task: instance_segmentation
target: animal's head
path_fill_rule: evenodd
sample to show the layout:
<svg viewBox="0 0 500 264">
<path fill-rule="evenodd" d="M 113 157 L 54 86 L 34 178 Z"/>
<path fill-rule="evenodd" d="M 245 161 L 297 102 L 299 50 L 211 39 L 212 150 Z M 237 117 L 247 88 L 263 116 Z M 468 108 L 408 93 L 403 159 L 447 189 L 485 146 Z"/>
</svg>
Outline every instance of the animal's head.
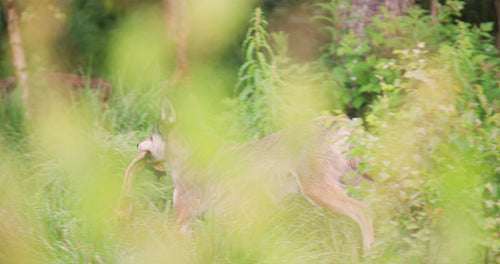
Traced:
<svg viewBox="0 0 500 264">
<path fill-rule="evenodd" d="M 166 171 L 163 163 L 165 160 L 166 138 L 165 134 L 172 126 L 175 121 L 175 112 L 171 103 L 167 99 L 162 103 L 161 120 L 154 125 L 151 136 L 137 144 L 137 146 L 139 153 L 137 157 L 131 162 L 126 171 L 122 192 L 127 193 L 127 187 L 133 179 L 133 174 L 130 176 L 131 171 L 140 161 L 142 165 L 146 164 L 148 169 L 152 169 L 158 177 L 166 175 Z"/>
<path fill-rule="evenodd" d="M 161 112 L 161 120 L 155 124 L 152 131 L 152 135 L 138 144 L 137 146 L 140 153 L 147 152 L 147 155 L 152 162 L 161 162 L 165 160 L 165 152 L 167 136 L 166 133 L 172 127 L 175 122 L 176 118 L 175 110 L 169 100 L 165 99 L 162 105 Z"/>
</svg>

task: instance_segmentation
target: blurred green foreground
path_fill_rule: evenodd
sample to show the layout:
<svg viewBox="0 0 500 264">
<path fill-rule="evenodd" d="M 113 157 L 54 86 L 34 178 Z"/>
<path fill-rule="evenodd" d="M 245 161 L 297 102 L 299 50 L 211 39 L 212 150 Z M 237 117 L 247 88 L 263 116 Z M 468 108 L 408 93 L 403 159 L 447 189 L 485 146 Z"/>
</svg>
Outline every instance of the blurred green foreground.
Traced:
<svg viewBox="0 0 500 264">
<path fill-rule="evenodd" d="M 305 8 L 324 39 L 319 58 L 305 62 L 295 60 L 288 44 L 287 33 L 272 31 L 280 20 L 255 7 L 255 2 L 222 0 L 216 1 L 189 1 L 189 49 L 190 72 L 183 82 L 173 84 L 168 80 L 175 70 L 176 45 L 167 34 L 163 9 L 154 1 L 125 12 L 111 28 L 100 71 L 114 84 L 114 90 L 108 106 L 103 106 L 93 90 L 87 89 L 78 94 L 67 94 L 62 88 L 34 81 L 29 106 L 22 106 L 18 88 L 11 99 L 1 98 L 0 165 L 0 263 L 500 263 L 500 59 L 489 34 L 492 24 L 471 25 L 458 19 L 462 1 L 444 1 L 440 15 L 434 18 L 421 8 L 410 8 L 405 16 L 394 17 L 387 13 L 372 18 L 372 25 L 361 37 L 341 29 L 339 13 L 347 2 L 334 0 L 302 6 L 292 1 L 288 10 Z M 265 135 L 321 115 L 341 115 L 351 109 L 363 125 L 350 141 L 358 148 L 354 153 L 366 161 L 360 169 L 374 178 L 374 186 L 364 185 L 346 190 L 354 198 L 368 205 L 367 211 L 374 219 L 376 245 L 370 252 L 362 252 L 359 226 L 349 218 L 312 205 L 301 196 L 275 204 L 262 198 L 261 189 L 247 190 L 241 201 L 241 214 L 230 220 L 210 213 L 195 221 L 189 234 L 180 234 L 174 222 L 172 203 L 173 182 L 170 177 L 158 179 L 148 170 L 138 172 L 129 202 L 134 206 L 129 218 L 117 220 L 115 215 L 125 170 L 136 154 L 136 144 L 149 136 L 153 124 L 159 120 L 161 102 L 166 96 L 171 99 L 202 162 L 208 162 L 218 149 L 256 140 Z M 40 23 L 38 35 L 27 29 L 34 26 L 25 17 L 27 56 L 30 69 L 64 69 L 65 60 L 52 51 L 58 42 L 55 34 L 43 34 L 44 25 Z M 59 12 L 68 16 L 59 22 L 61 28 L 80 18 L 75 10 L 67 10 L 53 3 L 50 16 Z M 43 18 L 43 12 L 36 12 L 35 1 L 27 1 L 26 13 Z M 102 1 L 99 8 L 119 8 L 115 1 Z M 85 69 L 85 74 L 92 75 L 92 69 Z"/>
</svg>

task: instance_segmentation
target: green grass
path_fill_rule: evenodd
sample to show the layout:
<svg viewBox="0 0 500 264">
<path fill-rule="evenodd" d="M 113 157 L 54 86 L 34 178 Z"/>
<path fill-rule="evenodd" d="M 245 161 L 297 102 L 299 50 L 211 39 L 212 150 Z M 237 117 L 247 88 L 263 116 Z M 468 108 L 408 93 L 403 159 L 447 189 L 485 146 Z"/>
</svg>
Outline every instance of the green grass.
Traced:
<svg viewBox="0 0 500 264">
<path fill-rule="evenodd" d="M 363 142 L 362 147 L 375 158 L 371 170 L 376 183 L 373 191 L 354 190 L 353 195 L 370 206 L 367 210 L 375 219 L 376 243 L 372 251 L 362 253 L 360 227 L 349 218 L 312 205 L 300 196 L 278 204 L 254 204 L 240 210 L 241 215 L 223 217 L 209 213 L 194 222 L 188 235 L 180 234 L 174 222 L 172 203 L 173 183 L 171 178 L 158 179 L 149 170 L 142 171 L 134 182 L 132 202 L 134 209 L 129 219 L 115 220 L 114 211 L 118 203 L 125 168 L 136 155 L 136 143 L 149 136 L 151 127 L 157 116 L 159 90 L 155 87 L 146 92 L 125 88 L 118 85 L 109 107 L 102 107 L 90 94 L 81 99 L 75 98 L 58 106 L 42 107 L 27 120 L 16 120 L 23 115 L 3 116 L 3 122 L 17 125 L 3 127 L 0 143 L 3 150 L 0 156 L 0 263 L 456 263 L 460 258 L 471 264 L 485 258 L 480 240 L 489 241 L 491 235 L 480 225 L 491 218 L 482 213 L 481 175 L 487 175 L 491 169 L 481 158 L 481 152 L 474 149 L 468 133 L 450 128 L 460 124 L 461 118 L 423 124 L 414 110 L 402 110 L 379 134 L 379 140 Z M 447 245 L 460 246 L 461 252 L 447 250 Z M 475 241 L 472 246 L 466 241 Z"/>
<path fill-rule="evenodd" d="M 2 144 L 0 183 L 0 224 L 2 228 L 0 232 L 0 262 L 5 263 L 188 263 L 269 263 L 283 262 L 300 263 L 358 263 L 361 257 L 359 227 L 348 218 L 331 213 L 310 204 L 302 197 L 275 207 L 273 212 L 261 212 L 267 219 L 258 219 L 259 212 L 251 212 L 255 216 L 248 222 L 240 220 L 227 220 L 208 215 L 202 220 L 196 220 L 193 225 L 193 232 L 187 236 L 179 234 L 173 220 L 172 197 L 173 183 L 170 178 L 158 179 L 148 170 L 141 172 L 134 183 L 133 212 L 130 219 L 115 223 L 113 219 L 119 196 L 125 168 L 135 156 L 137 142 L 148 136 L 150 128 L 157 115 L 155 106 L 143 103 L 157 96 L 155 92 L 140 94 L 118 88 L 109 106 L 105 109 L 90 96 L 61 105 L 65 108 L 44 108 L 22 124 L 23 132 L 13 138 L 14 129 L 7 127 L 2 131 Z"/>
</svg>

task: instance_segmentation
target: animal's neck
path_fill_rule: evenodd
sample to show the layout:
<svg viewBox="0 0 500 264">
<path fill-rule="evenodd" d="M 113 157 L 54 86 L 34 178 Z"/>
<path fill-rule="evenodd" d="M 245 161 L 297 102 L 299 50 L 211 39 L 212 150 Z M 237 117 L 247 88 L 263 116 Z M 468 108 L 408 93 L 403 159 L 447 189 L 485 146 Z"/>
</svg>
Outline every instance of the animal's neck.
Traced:
<svg viewBox="0 0 500 264">
<path fill-rule="evenodd" d="M 173 176 L 174 180 L 178 180 L 181 175 L 185 174 L 185 171 L 189 169 L 190 166 L 189 161 L 190 163 L 191 154 L 188 147 L 179 136 L 178 132 L 174 131 L 168 135 L 165 148 L 165 160 Z"/>
</svg>

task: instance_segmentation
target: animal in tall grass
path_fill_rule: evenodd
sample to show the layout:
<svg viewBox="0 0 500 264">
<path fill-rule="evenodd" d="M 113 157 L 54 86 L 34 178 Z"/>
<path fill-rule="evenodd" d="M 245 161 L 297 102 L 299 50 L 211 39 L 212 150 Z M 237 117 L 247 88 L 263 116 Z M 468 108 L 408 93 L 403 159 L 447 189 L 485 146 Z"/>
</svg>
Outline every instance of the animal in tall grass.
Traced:
<svg viewBox="0 0 500 264">
<path fill-rule="evenodd" d="M 244 188 L 259 188 L 260 192 L 287 193 L 301 193 L 313 204 L 347 215 L 360 225 L 364 249 L 370 249 L 374 241 L 374 234 L 372 220 L 364 211 L 365 205 L 345 194 L 343 189 L 348 185 L 360 184 L 369 175 L 360 175 L 357 170 L 360 159 L 356 157 L 348 157 L 353 148 L 348 142 L 348 137 L 353 133 L 347 124 L 352 120 L 329 116 L 321 117 L 271 134 L 257 141 L 216 152 L 209 161 L 198 163 L 186 135 L 178 126 L 175 112 L 170 101 L 162 108 L 162 120 L 154 126 L 151 136 L 138 144 L 138 149 L 140 153 L 130 165 L 125 175 L 124 191 L 133 179 L 129 175 L 130 170 L 136 162 L 145 158 L 152 164 L 167 164 L 175 184 L 173 203 L 176 220 L 182 231 L 188 230 L 190 222 L 213 204 L 221 202 L 218 185 L 235 178 L 240 180 L 239 185 L 245 184 Z"/>
</svg>

